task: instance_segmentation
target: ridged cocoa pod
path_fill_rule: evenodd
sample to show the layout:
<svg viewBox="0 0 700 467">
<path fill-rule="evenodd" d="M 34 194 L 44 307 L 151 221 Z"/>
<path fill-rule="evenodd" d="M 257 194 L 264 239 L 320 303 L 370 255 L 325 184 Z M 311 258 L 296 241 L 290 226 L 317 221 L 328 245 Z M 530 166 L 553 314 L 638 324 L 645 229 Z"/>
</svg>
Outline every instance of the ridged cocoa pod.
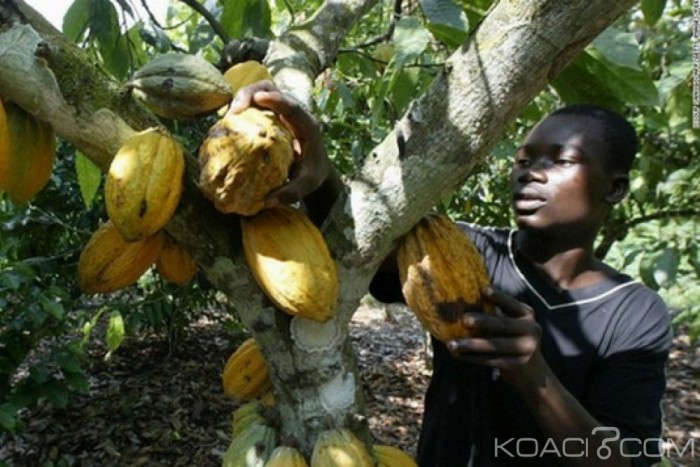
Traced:
<svg viewBox="0 0 700 467">
<path fill-rule="evenodd" d="M 6 192 L 15 204 L 24 204 L 35 196 L 47 183 L 51 174 L 55 157 L 55 137 L 51 127 L 40 121 L 20 107 L 10 103 L 0 104 L 0 191 Z"/>
<path fill-rule="evenodd" d="M 180 119 L 193 118 L 216 110 L 229 102 L 232 98 L 231 88 L 216 67 L 199 56 L 180 53 L 169 53 L 157 57 L 146 64 L 135 73 L 132 80 L 127 83 L 127 88 L 132 89 L 133 95 L 157 115 L 168 118 Z"/>
<path fill-rule="evenodd" d="M 417 467 L 417 464 L 412 457 L 397 447 L 392 446 L 375 444 L 373 446 L 373 450 L 378 462 L 376 467 Z"/>
<path fill-rule="evenodd" d="M 244 431 L 233 437 L 230 445 L 226 452 L 222 461 L 222 467 L 263 467 L 275 446 L 277 435 L 275 429 L 265 424 L 257 423 L 251 423 Z"/>
<path fill-rule="evenodd" d="M 189 252 L 174 240 L 171 236 L 166 234 L 162 250 L 155 263 L 157 271 L 164 279 L 175 284 L 182 285 L 187 283 L 193 278 L 197 271 L 197 263 Z"/>
<path fill-rule="evenodd" d="M 461 317 L 465 306 L 470 309 L 492 312 L 493 306 L 482 299 L 481 288 L 490 284 L 489 277 L 480 254 L 466 234 L 447 217 L 437 214 L 429 214 L 419 221 L 409 233 L 402 238 L 397 251 L 397 259 L 403 295 L 409 308 L 415 313 L 424 327 L 439 340 L 443 342 L 468 335 L 468 330 L 461 324 Z M 447 305 L 438 309 L 437 304 Z M 455 305 L 451 310 L 450 304 Z"/>
<path fill-rule="evenodd" d="M 374 467 L 375 463 L 372 457 L 363 444 L 352 432 L 346 429 L 335 429 L 321 432 L 316 441 L 312 454 L 310 465 L 312 467 Z"/>
<path fill-rule="evenodd" d="M 255 60 L 250 60 L 233 65 L 224 72 L 223 77 L 229 84 L 234 95 L 236 94 L 238 90 L 246 86 L 262 80 L 272 80 L 272 77 L 265 65 Z"/>
<path fill-rule="evenodd" d="M 241 219 L 244 255 L 255 279 L 267 296 L 279 309 L 293 316 L 299 316 L 319 322 L 325 322 L 333 316 L 336 310 L 339 286 L 336 268 L 322 234 L 303 212 L 288 206 L 278 206 L 261 212 L 253 217 Z"/>
<path fill-rule="evenodd" d="M 225 396 L 240 401 L 249 401 L 263 395 L 272 388 L 266 362 L 254 338 L 249 338 L 240 345 L 231 355 L 226 362 L 222 375 L 222 384 Z"/>
<path fill-rule="evenodd" d="M 274 449 L 264 467 L 310 467 L 299 451 L 289 446 L 279 446 Z"/>
<path fill-rule="evenodd" d="M 86 245 L 80 255 L 78 266 L 78 281 L 80 289 L 85 293 L 107 293 L 115 291 L 135 283 L 154 262 L 160 253 L 163 242 L 163 234 L 160 232 L 137 242 L 128 242 L 124 240 L 112 222 L 108 221 L 98 228 Z"/>
<path fill-rule="evenodd" d="M 291 135 L 272 112 L 255 108 L 249 108 L 238 114 L 227 112 L 224 117 L 212 126 L 199 149 L 200 174 L 199 185 L 204 196 L 212 201 L 217 209 L 224 213 L 235 213 L 247 216 L 256 214 L 265 207 L 265 198 L 272 190 L 286 183 L 291 165 L 294 160 Z"/>
<path fill-rule="evenodd" d="M 166 225 L 177 208 L 182 191 L 185 163 L 183 149 L 179 142 L 161 129 L 152 128 L 137 134 L 125 142 L 112 161 L 105 181 L 105 200 L 108 214 L 126 241 L 135 241 L 152 235 Z"/>
</svg>

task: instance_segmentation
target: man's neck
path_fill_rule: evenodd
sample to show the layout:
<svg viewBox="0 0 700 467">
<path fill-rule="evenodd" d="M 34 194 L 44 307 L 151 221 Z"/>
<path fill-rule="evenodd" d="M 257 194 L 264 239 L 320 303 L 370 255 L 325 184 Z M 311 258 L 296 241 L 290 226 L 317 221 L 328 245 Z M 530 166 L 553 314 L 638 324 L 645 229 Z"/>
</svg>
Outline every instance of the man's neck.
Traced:
<svg viewBox="0 0 700 467">
<path fill-rule="evenodd" d="M 514 246 L 516 253 L 529 262 L 555 287 L 562 289 L 570 289 L 583 287 L 597 283 L 607 277 L 609 271 L 602 263 L 595 259 L 593 248 L 594 239 L 575 235 L 555 238 L 548 236 L 533 235 L 531 232 L 517 231 Z"/>
</svg>

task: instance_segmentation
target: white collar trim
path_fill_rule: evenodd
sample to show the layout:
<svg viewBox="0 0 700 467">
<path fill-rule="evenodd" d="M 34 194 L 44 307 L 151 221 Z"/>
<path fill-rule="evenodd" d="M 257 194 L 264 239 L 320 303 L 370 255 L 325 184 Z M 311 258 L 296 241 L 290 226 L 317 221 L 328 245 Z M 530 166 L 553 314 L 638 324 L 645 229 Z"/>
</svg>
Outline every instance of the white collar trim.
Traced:
<svg viewBox="0 0 700 467">
<path fill-rule="evenodd" d="M 593 297 L 587 299 L 563 303 L 555 305 L 550 304 L 528 280 L 517 265 L 514 257 L 513 240 L 516 230 L 512 230 L 509 232 L 508 243 L 508 250 L 509 258 L 514 269 L 523 282 L 525 283 L 530 291 L 537 296 L 540 301 L 546 306 L 548 310 L 553 310 L 590 303 L 601 300 L 614 293 L 624 288 L 635 284 L 636 282 L 631 280 L 615 287 L 605 292 Z"/>
</svg>

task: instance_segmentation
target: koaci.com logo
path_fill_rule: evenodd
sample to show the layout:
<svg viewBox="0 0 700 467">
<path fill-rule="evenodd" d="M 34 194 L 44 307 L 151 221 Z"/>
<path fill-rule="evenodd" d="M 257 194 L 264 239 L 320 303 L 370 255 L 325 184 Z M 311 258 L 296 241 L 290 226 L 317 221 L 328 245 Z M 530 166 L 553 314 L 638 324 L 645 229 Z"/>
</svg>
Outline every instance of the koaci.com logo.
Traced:
<svg viewBox="0 0 700 467">
<path fill-rule="evenodd" d="M 548 456 L 552 455 L 564 458 L 590 457 L 595 456 L 603 460 L 609 459 L 617 449 L 622 457 L 638 457 L 645 456 L 652 457 L 661 455 L 672 458 L 679 458 L 684 456 L 695 457 L 695 438 L 690 438 L 682 445 L 670 439 L 666 440 L 659 438 L 640 439 L 636 438 L 621 438 L 619 429 L 615 427 L 598 427 L 593 429 L 592 435 L 603 436 L 601 443 L 590 449 L 588 438 L 567 438 L 558 444 L 551 438 L 544 440 L 533 438 L 511 438 L 504 440 L 495 439 L 495 457 L 516 458 L 530 458 Z"/>
</svg>

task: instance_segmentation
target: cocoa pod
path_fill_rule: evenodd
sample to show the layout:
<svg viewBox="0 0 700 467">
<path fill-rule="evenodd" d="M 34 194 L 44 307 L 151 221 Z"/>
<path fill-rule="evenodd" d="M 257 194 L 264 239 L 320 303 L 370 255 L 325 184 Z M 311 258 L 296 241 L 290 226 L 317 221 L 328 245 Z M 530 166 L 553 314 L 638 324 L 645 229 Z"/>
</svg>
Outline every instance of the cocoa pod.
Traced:
<svg viewBox="0 0 700 467">
<path fill-rule="evenodd" d="M 313 449 L 310 465 L 312 467 L 374 467 L 375 463 L 372 457 L 363 444 L 350 430 L 342 428 L 323 431 L 318 436 Z"/>
<path fill-rule="evenodd" d="M 284 184 L 288 177 L 291 165 L 294 160 L 291 135 L 278 120 L 273 112 L 254 108 L 249 108 L 238 114 L 227 112 L 224 117 L 212 126 L 199 149 L 200 175 L 199 186 L 204 196 L 212 201 L 217 209 L 224 213 L 235 213 L 247 216 L 256 214 L 265 207 L 265 197 L 274 189 Z"/>
<path fill-rule="evenodd" d="M 482 258 L 466 233 L 445 216 L 437 214 L 429 214 L 422 219 L 401 239 L 397 252 L 397 260 L 403 295 L 409 308 L 414 312 L 424 327 L 441 342 L 469 335 L 461 321 L 461 317 L 465 308 L 493 312 L 492 304 L 483 300 L 481 289 L 489 284 L 489 278 Z M 439 309 L 437 304 L 444 304 Z"/>
<path fill-rule="evenodd" d="M 216 67 L 199 56 L 180 53 L 167 53 L 152 60 L 138 70 L 125 87 L 132 90 L 133 95 L 157 115 L 168 118 L 181 119 L 193 118 L 216 110 L 229 102 L 232 98 L 231 88 Z"/>
<path fill-rule="evenodd" d="M 254 217 L 241 219 L 244 256 L 256 281 L 267 296 L 279 309 L 293 316 L 299 316 L 319 322 L 325 322 L 335 314 L 339 290 L 339 284 L 336 268 L 322 234 L 303 212 L 288 206 L 279 206 L 262 211 Z"/>
<path fill-rule="evenodd" d="M 151 128 L 137 134 L 126 141 L 116 154 L 110 165 L 105 184 L 105 200 L 108 214 L 126 241 L 134 241 L 150 236 L 165 226 L 176 210 L 182 191 L 185 163 L 183 149 L 179 142 L 161 129 Z"/>
<path fill-rule="evenodd" d="M 55 157 L 55 137 L 51 127 L 40 121 L 20 107 L 10 102 L 0 106 L 0 191 L 6 192 L 15 204 L 24 204 L 35 196 L 47 183 L 51 174 Z"/>
<path fill-rule="evenodd" d="M 187 283 L 193 278 L 197 271 L 197 264 L 191 254 L 166 233 L 162 250 L 155 263 L 158 273 L 166 280 L 175 284 L 182 285 Z"/>
<path fill-rule="evenodd" d="M 245 341 L 231 354 L 226 363 L 222 375 L 222 384 L 225 396 L 241 401 L 248 401 L 261 396 L 271 389 L 271 385 L 266 362 L 255 340 L 251 337 Z"/>
</svg>

